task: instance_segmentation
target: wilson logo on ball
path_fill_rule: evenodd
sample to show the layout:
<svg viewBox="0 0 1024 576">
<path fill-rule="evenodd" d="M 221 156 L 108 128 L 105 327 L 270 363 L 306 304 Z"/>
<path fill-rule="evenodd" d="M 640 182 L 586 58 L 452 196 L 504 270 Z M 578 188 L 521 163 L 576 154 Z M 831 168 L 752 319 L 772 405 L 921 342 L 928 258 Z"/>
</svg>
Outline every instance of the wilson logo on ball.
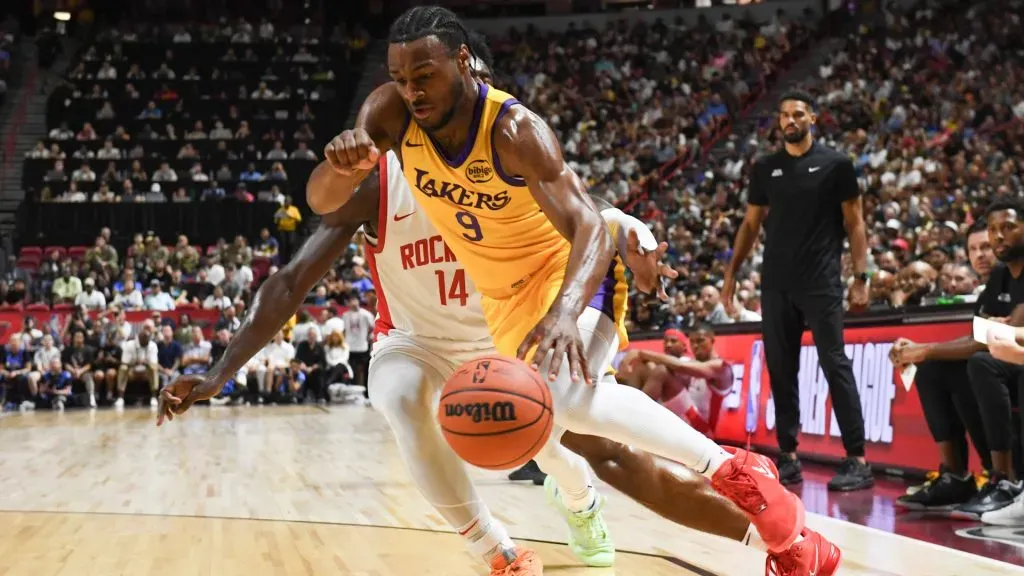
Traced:
<svg viewBox="0 0 1024 576">
<path fill-rule="evenodd" d="M 515 406 L 512 402 L 481 402 L 477 403 L 444 403 L 445 416 L 451 418 L 468 417 L 475 423 L 486 421 L 499 422 L 512 422 L 517 420 Z"/>
</svg>

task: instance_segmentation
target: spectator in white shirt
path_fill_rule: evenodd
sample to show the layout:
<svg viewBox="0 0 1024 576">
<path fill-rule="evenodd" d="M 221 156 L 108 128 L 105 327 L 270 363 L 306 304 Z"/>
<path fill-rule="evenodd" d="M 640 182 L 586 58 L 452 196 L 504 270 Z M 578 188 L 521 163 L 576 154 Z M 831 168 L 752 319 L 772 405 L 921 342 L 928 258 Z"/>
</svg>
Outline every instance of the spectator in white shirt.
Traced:
<svg viewBox="0 0 1024 576">
<path fill-rule="evenodd" d="M 348 310 L 341 316 L 345 326 L 345 333 L 350 351 L 350 365 L 354 372 L 355 385 L 366 386 L 367 373 L 370 354 L 370 339 L 375 319 L 370 312 L 360 307 L 358 296 L 353 295 L 348 298 Z"/>
<path fill-rule="evenodd" d="M 206 270 L 206 281 L 213 285 L 218 286 L 226 279 L 226 272 L 223 266 L 218 261 L 213 260 Z"/>
<path fill-rule="evenodd" d="M 308 312 L 300 310 L 297 315 L 298 322 L 292 329 L 291 333 L 292 337 L 291 340 L 293 345 L 297 346 L 302 342 L 307 339 L 310 330 L 313 330 L 316 337 L 316 342 L 323 342 L 323 335 L 318 325 L 312 318 Z"/>
<path fill-rule="evenodd" d="M 83 291 L 76 296 L 74 303 L 76 307 L 84 307 L 89 311 L 106 309 L 106 299 L 103 293 L 95 290 L 95 283 L 94 279 L 90 277 L 85 279 L 83 283 Z"/>
<path fill-rule="evenodd" d="M 54 341 L 52 335 L 46 334 L 41 338 L 41 345 L 36 351 L 33 358 L 33 371 L 28 374 L 30 393 L 35 394 L 38 390 L 38 384 L 43 374 L 51 365 L 55 359 L 59 362 L 61 359 L 61 350 L 54 345 Z"/>
<path fill-rule="evenodd" d="M 208 296 L 203 303 L 203 308 L 208 310 L 213 309 L 222 310 L 233 305 L 230 299 L 225 295 L 222 287 L 218 285 L 214 287 L 213 293 Z"/>
<path fill-rule="evenodd" d="M 260 354 L 263 364 L 263 370 L 259 371 L 261 392 L 265 396 L 270 395 L 272 385 L 284 372 L 295 355 L 295 347 L 285 341 L 283 331 L 279 331 L 271 342 L 266 345 Z"/>
<path fill-rule="evenodd" d="M 155 278 L 150 281 L 151 289 L 151 293 L 144 297 L 146 309 L 158 311 L 170 311 L 175 309 L 175 305 L 174 301 L 168 293 L 163 291 L 162 286 L 159 280 Z"/>
<path fill-rule="evenodd" d="M 321 313 L 321 333 L 325 338 L 336 331 L 344 334 L 345 328 L 345 324 L 342 318 L 338 316 L 337 309 L 333 306 L 327 306 Z"/>
<path fill-rule="evenodd" d="M 121 365 L 118 369 L 116 408 L 124 408 L 124 393 L 129 381 L 143 381 L 147 383 L 150 391 L 150 405 L 154 410 L 157 406 L 157 394 L 159 387 L 158 347 L 148 326 L 143 326 L 136 338 L 124 342 L 122 346 Z"/>
<path fill-rule="evenodd" d="M 139 310 L 144 308 L 144 303 L 142 295 L 140 291 L 136 289 L 134 281 L 124 283 L 122 291 L 115 296 L 113 303 L 114 305 L 127 310 Z"/>
</svg>

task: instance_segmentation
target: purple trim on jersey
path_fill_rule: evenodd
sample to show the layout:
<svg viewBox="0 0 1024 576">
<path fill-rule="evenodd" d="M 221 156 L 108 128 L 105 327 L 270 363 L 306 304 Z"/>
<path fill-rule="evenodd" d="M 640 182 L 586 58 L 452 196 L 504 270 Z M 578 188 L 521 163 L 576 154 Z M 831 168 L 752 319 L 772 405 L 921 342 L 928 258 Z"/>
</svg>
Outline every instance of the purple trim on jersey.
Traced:
<svg viewBox="0 0 1024 576">
<path fill-rule="evenodd" d="M 588 306 L 601 312 L 614 321 L 615 317 L 614 305 L 615 287 L 617 281 L 614 274 L 616 262 L 614 260 L 610 266 L 608 272 Z"/>
<path fill-rule="evenodd" d="M 454 160 L 449 159 L 445 151 L 437 142 L 428 131 L 423 130 L 432 144 L 435 150 L 442 158 L 450 168 L 458 168 L 466 161 L 474 146 L 479 130 L 479 126 L 488 90 L 488 86 L 484 84 L 478 84 L 479 88 L 478 93 L 478 98 L 474 108 L 473 115 L 468 136 L 463 148 L 459 154 Z"/>
<path fill-rule="evenodd" d="M 520 103 L 516 98 L 510 98 L 502 104 L 492 124 L 490 137 L 491 141 L 491 151 L 494 169 L 501 179 L 506 183 L 512 186 L 521 187 L 527 186 L 524 179 L 510 176 L 505 173 L 503 169 L 497 152 L 495 146 L 495 141 L 496 129 L 498 121 L 513 105 Z"/>
</svg>

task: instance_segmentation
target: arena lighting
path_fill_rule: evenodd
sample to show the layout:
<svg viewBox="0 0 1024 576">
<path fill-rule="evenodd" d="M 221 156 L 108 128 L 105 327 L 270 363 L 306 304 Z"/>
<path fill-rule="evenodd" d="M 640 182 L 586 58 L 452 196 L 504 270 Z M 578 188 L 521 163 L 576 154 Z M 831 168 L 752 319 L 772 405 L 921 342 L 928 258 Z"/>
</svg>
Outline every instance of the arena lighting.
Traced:
<svg viewBox="0 0 1024 576">
<path fill-rule="evenodd" d="M 61 22 L 69 22 L 71 19 L 71 13 L 64 11 L 56 11 L 53 15 L 54 19 Z"/>
</svg>

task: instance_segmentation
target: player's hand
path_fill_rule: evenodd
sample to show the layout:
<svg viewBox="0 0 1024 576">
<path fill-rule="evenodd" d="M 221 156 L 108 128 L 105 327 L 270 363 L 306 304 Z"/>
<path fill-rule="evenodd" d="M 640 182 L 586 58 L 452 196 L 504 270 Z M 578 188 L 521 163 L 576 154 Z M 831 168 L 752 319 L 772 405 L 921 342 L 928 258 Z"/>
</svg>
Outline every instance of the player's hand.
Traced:
<svg viewBox="0 0 1024 576">
<path fill-rule="evenodd" d="M 919 344 L 906 340 L 904 345 L 900 345 L 900 341 L 897 341 L 897 345 L 890 351 L 890 357 L 894 365 L 899 366 L 905 366 L 922 362 L 926 360 L 928 350 L 927 346 Z"/>
<path fill-rule="evenodd" d="M 568 355 L 572 382 L 579 382 L 582 377 L 589 385 L 591 381 L 587 368 L 585 351 L 577 325 L 577 318 L 560 310 L 556 305 L 549 311 L 526 337 L 517 351 L 517 358 L 527 361 L 526 356 L 531 348 L 538 346 L 532 358 L 528 360 L 534 369 L 539 371 L 550 350 L 554 352 L 548 371 L 548 380 L 555 381 L 563 360 L 563 356 Z"/>
<path fill-rule="evenodd" d="M 668 296 L 661 278 L 674 279 L 679 275 L 677 271 L 662 261 L 668 247 L 667 242 L 661 242 L 655 251 L 645 251 L 640 245 L 639 238 L 635 230 L 630 230 L 627 236 L 626 254 L 622 255 L 626 266 L 633 272 L 634 285 L 643 293 L 652 293 L 656 288 L 658 298 L 662 301 L 668 301 Z"/>
<path fill-rule="evenodd" d="M 334 170 L 343 175 L 350 176 L 357 171 L 368 171 L 373 169 L 376 165 L 381 154 L 372 139 L 366 131 L 361 129 L 355 129 L 345 131 L 336 136 L 325 146 L 324 153 L 325 158 Z"/>
<path fill-rule="evenodd" d="M 735 297 L 736 285 L 735 279 L 730 274 L 726 274 L 723 285 L 720 297 L 720 300 L 724 306 L 725 310 L 729 317 L 737 317 L 737 302 Z"/>
<path fill-rule="evenodd" d="M 1024 347 L 1021 347 L 1015 340 L 1009 339 L 1004 339 L 990 333 L 987 338 L 988 350 L 994 358 L 1005 362 L 1017 364 L 1024 364 Z"/>
<path fill-rule="evenodd" d="M 848 297 L 851 310 L 862 310 L 868 306 L 869 300 L 869 295 L 868 282 L 865 281 L 855 280 L 849 288 Z"/>
<path fill-rule="evenodd" d="M 159 397 L 157 414 L 157 426 L 161 426 L 165 419 L 171 422 L 176 415 L 180 415 L 189 409 L 195 402 L 212 398 L 220 391 L 222 385 L 206 378 L 202 375 L 184 375 L 178 377 L 161 391 Z"/>
</svg>

